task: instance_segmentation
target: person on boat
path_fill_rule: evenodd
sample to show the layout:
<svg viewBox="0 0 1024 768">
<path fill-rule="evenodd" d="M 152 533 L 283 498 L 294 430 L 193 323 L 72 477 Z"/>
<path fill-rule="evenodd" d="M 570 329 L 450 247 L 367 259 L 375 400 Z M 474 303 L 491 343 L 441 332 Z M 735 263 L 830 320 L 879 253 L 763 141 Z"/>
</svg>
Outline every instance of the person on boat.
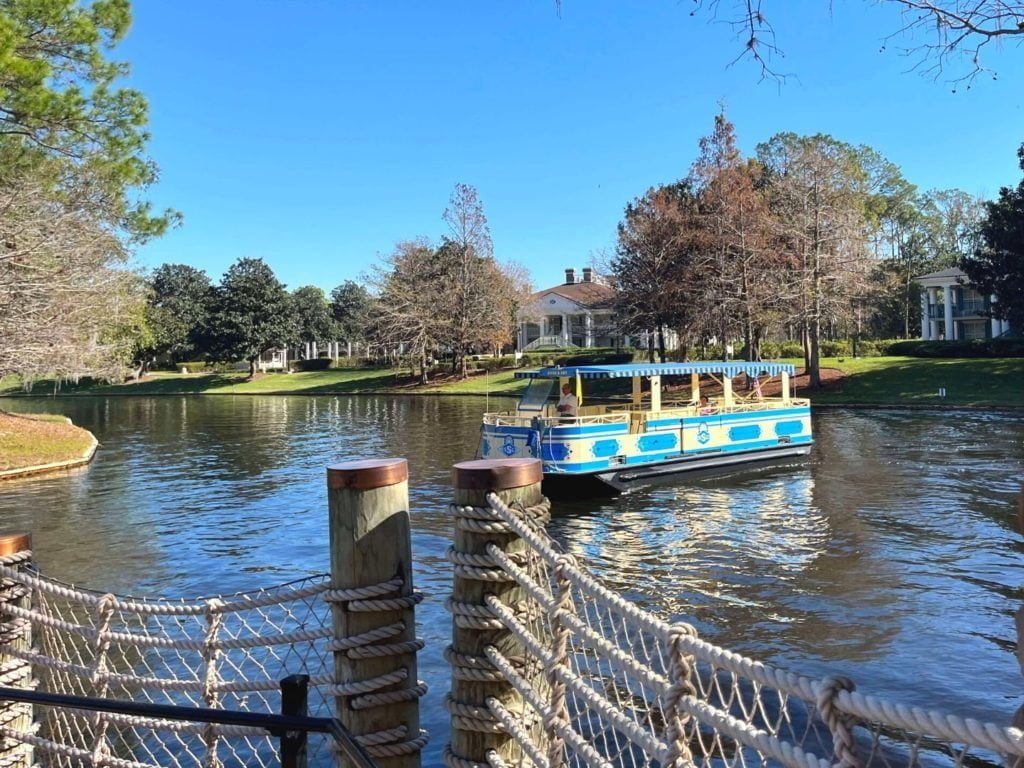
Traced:
<svg viewBox="0 0 1024 768">
<path fill-rule="evenodd" d="M 700 400 L 699 415 L 708 415 L 717 412 L 717 405 L 712 401 L 709 398 L 706 394 L 701 394 Z"/>
<path fill-rule="evenodd" d="M 578 397 L 573 392 L 570 383 L 565 383 L 561 389 L 561 395 L 556 410 L 563 419 L 573 419 L 577 417 L 578 407 Z"/>
</svg>

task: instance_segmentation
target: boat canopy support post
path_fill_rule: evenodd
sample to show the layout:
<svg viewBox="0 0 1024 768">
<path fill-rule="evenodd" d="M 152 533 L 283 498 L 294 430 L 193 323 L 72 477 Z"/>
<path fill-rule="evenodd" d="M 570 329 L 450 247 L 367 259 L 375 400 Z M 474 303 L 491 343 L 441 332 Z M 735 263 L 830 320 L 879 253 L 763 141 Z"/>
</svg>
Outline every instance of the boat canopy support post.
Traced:
<svg viewBox="0 0 1024 768">
<path fill-rule="evenodd" d="M 635 409 L 640 410 L 642 403 L 642 377 L 638 376 L 634 376 L 632 379 L 632 404 Z"/>
<path fill-rule="evenodd" d="M 698 403 L 700 400 L 700 375 L 696 373 L 691 373 L 691 398 L 694 403 Z"/>
<path fill-rule="evenodd" d="M 783 372 L 780 374 L 781 384 L 781 396 L 784 403 L 788 404 L 790 400 L 790 378 L 788 372 Z"/>
<path fill-rule="evenodd" d="M 728 373 L 724 373 L 722 378 L 723 394 L 723 400 L 725 408 L 730 408 L 734 406 L 733 386 L 733 382 L 731 377 Z"/>
<path fill-rule="evenodd" d="M 651 404 L 650 411 L 656 413 L 661 411 L 661 375 L 650 375 L 651 395 Z"/>
</svg>

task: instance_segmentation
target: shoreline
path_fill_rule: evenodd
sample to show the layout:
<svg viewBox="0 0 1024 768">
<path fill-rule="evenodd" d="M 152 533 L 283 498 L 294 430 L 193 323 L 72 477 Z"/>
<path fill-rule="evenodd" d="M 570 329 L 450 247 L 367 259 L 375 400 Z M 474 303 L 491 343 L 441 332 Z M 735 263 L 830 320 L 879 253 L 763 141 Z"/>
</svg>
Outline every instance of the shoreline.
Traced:
<svg viewBox="0 0 1024 768">
<path fill-rule="evenodd" d="M 1024 358 L 944 359 L 888 357 L 881 358 L 829 359 L 822 360 L 822 387 L 811 391 L 808 378 L 796 362 L 784 361 L 797 366 L 797 374 L 791 381 L 793 396 L 808 396 L 814 408 L 938 410 L 1021 412 L 1024 408 L 1024 392 L 1019 383 L 1024 377 Z M 440 377 L 426 385 L 419 384 L 402 369 L 371 368 L 340 368 L 321 371 L 263 375 L 249 378 L 240 373 L 178 374 L 158 371 L 140 381 L 113 385 L 87 381 L 60 388 L 40 382 L 31 392 L 25 392 L 14 378 L 1 382 L 0 397 L 20 398 L 121 397 L 190 397 L 198 395 L 285 396 L 342 396 L 437 397 L 441 396 L 497 398 L 494 410 L 504 410 L 504 403 L 520 395 L 525 386 L 516 369 L 475 373 L 466 379 Z M 612 401 L 626 392 L 616 387 L 596 387 L 586 398 L 591 402 Z M 777 389 L 764 389 L 766 396 L 778 395 Z"/>
<path fill-rule="evenodd" d="M 255 392 L 186 392 L 98 392 L 94 391 L 39 395 L 30 393 L 0 394 L 0 400 L 7 398 L 32 400 L 93 397 L 135 397 L 140 398 L 157 397 L 329 397 L 369 396 L 408 397 L 462 397 L 518 399 L 520 395 L 507 392 L 420 391 L 370 390 L 349 391 L 277 391 Z M 1024 405 L 1000 404 L 895 403 L 835 402 L 815 403 L 813 397 L 801 393 L 800 397 L 808 397 L 811 401 L 812 410 L 891 410 L 924 411 L 931 410 L 1024 413 Z M 611 398 L 591 397 L 587 402 L 613 403 L 622 401 Z"/>
<path fill-rule="evenodd" d="M 0 483 L 43 475 L 64 472 L 85 466 L 91 463 L 99 447 L 99 441 L 92 432 L 81 427 L 76 426 L 70 418 L 64 416 L 64 423 L 88 435 L 89 439 L 89 444 L 79 456 L 59 461 L 36 464 L 8 469 L 0 471 Z"/>
</svg>

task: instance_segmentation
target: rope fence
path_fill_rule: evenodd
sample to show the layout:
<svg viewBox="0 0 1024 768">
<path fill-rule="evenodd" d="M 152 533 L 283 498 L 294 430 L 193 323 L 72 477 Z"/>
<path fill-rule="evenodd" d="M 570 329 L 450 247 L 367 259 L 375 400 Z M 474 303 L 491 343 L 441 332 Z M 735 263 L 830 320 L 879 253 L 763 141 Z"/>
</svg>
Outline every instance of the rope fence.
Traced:
<svg viewBox="0 0 1024 768">
<path fill-rule="evenodd" d="M 447 552 L 454 584 L 445 606 L 452 617 L 451 643 L 443 653 L 452 673 L 446 702 L 452 736 L 441 757 L 448 768 L 641 768 L 753 768 L 1024 768 L 1024 731 L 866 695 L 844 676 L 816 679 L 758 661 L 703 640 L 688 622 L 669 623 L 608 589 L 546 533 L 552 505 L 541 493 L 539 461 L 470 461 L 456 466 L 452 505 L 453 545 Z M 414 607 L 421 600 L 412 585 L 405 461 L 388 460 L 338 465 L 328 470 L 332 572 L 260 590 L 186 601 L 121 596 L 76 587 L 45 576 L 34 567 L 28 536 L 14 549 L 0 536 L 0 685 L 75 696 L 273 714 L 282 711 L 281 679 L 308 675 L 308 716 L 336 719 L 385 768 L 415 768 L 428 738 L 419 728 L 418 702 L 427 688 L 418 678 Z M 78 709 L 68 706 L 0 703 L 0 768 L 39 766 L 114 768 L 277 766 L 276 741 L 262 728 Z M 336 765 L 340 759 L 332 736 L 311 735 L 307 757 L 309 765 Z"/>
<path fill-rule="evenodd" d="M 71 587 L 25 567 L 32 552 L 0 558 L 0 586 L 9 596 L 15 588 L 35 596 L 29 608 L 6 601 L 2 610 L 8 615 L 2 651 L 5 667 L 2 683 L 59 693 L 165 704 L 267 712 L 280 712 L 280 679 L 296 672 L 310 675 L 309 714 L 331 717 L 333 696 L 346 697 L 352 708 L 372 708 L 421 697 L 426 689 L 419 683 L 396 692 L 384 690 L 408 679 L 404 671 L 350 683 L 335 683 L 331 652 L 343 652 L 355 658 L 388 656 L 421 649 L 422 640 L 388 643 L 405 625 L 390 625 L 352 637 L 333 639 L 331 605 L 343 604 L 352 612 L 373 612 L 408 605 L 409 599 L 393 597 L 401 585 L 394 580 L 364 589 L 332 590 L 328 573 L 254 592 L 189 602 L 127 598 Z M 261 728 L 193 723 L 46 707 L 29 727 L 0 722 L 0 736 L 31 748 L 49 765 L 105 765 L 124 768 L 142 766 L 277 765 L 275 742 Z M 425 736 L 397 728 L 356 737 L 373 757 L 417 752 L 426 743 Z M 312 738 L 308 757 L 312 764 L 330 764 L 330 743 L 322 736 Z M 32 647 L 11 642 L 31 632 Z"/>
<path fill-rule="evenodd" d="M 551 506 L 538 490 L 533 504 L 510 500 L 506 492 L 486 493 L 479 504 L 454 503 L 450 508 L 456 531 L 456 544 L 447 555 L 456 573 L 455 592 L 469 593 L 460 580 L 474 581 L 483 588 L 481 600 L 448 600 L 455 626 L 472 627 L 484 637 L 481 654 L 469 657 L 448 652 L 453 679 L 483 673 L 499 676 L 515 690 L 514 707 L 496 696 L 471 704 L 450 696 L 449 707 L 453 714 L 453 741 L 443 756 L 449 768 L 479 768 L 518 764 L 545 767 L 706 766 L 742 768 L 753 765 L 799 768 L 977 768 L 1024 765 L 1024 734 L 1021 730 L 911 706 L 861 693 L 849 678 L 814 679 L 768 665 L 704 641 L 688 623 L 668 623 L 608 590 L 544 532 Z M 458 728 L 486 725 L 505 739 L 493 740 L 474 756 L 454 748 Z M 539 663 L 543 673 L 535 675 L 506 649 L 521 648 Z M 493 537 L 480 551 L 463 551 L 466 534 Z M 488 585 L 508 585 L 503 597 L 487 592 Z"/>
</svg>

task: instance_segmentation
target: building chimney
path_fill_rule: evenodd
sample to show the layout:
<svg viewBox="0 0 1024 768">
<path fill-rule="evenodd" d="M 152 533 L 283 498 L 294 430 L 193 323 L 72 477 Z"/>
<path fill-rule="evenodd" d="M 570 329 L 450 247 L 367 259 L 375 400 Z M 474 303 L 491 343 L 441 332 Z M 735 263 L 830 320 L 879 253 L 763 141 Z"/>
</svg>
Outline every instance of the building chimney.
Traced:
<svg viewBox="0 0 1024 768">
<path fill-rule="evenodd" d="M 589 267 L 584 267 L 582 271 L 583 273 L 583 277 L 582 279 L 584 283 L 589 283 L 593 282 L 593 268 Z"/>
<path fill-rule="evenodd" d="M 575 268 L 566 268 L 565 273 L 566 277 L 565 284 L 575 284 L 576 281 L 575 276 Z"/>
</svg>

